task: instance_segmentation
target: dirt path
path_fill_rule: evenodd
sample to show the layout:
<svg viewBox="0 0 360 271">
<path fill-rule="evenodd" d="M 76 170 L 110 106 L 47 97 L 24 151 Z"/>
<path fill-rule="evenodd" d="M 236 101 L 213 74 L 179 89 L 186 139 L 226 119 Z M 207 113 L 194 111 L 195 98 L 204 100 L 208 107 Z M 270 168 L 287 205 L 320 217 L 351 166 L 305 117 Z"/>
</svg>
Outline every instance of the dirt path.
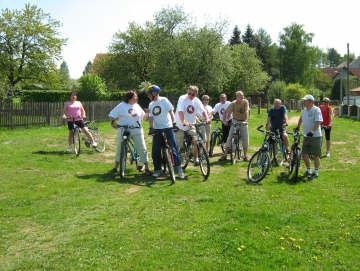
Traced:
<svg viewBox="0 0 360 271">
<path fill-rule="evenodd" d="M 299 117 L 300 116 L 293 116 L 289 118 L 287 123 L 289 124 L 287 125 L 296 125 L 298 123 Z"/>
</svg>

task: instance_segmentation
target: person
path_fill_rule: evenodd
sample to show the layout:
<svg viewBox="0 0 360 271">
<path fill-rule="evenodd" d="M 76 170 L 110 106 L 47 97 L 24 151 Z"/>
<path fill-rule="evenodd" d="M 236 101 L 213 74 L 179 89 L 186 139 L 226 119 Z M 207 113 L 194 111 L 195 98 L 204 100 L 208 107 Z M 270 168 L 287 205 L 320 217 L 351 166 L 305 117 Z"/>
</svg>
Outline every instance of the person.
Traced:
<svg viewBox="0 0 360 271">
<path fill-rule="evenodd" d="M 217 113 L 219 116 L 219 118 L 222 122 L 222 143 L 225 143 L 227 140 L 229 134 L 230 126 L 232 120 L 232 116 L 229 118 L 228 125 L 224 125 L 223 120 L 224 113 L 226 108 L 228 107 L 231 102 L 229 101 L 227 101 L 227 95 L 225 94 L 221 94 L 220 97 L 220 102 L 216 104 L 214 108 L 210 114 L 211 117 Z"/>
<path fill-rule="evenodd" d="M 320 105 L 321 114 L 322 112 L 323 122 L 321 123 L 321 127 L 324 128 L 326 143 L 326 157 L 330 157 L 330 145 L 331 147 L 330 135 L 332 126 L 333 110 L 331 106 L 329 105 L 330 101 L 330 99 L 325 97 L 323 100 L 323 103 L 324 104 Z"/>
<path fill-rule="evenodd" d="M 161 88 L 156 85 L 151 85 L 147 87 L 147 92 L 148 96 L 151 101 L 149 105 L 149 122 L 150 130 L 149 135 L 153 135 L 152 146 L 152 157 L 154 164 L 154 172 L 152 176 L 156 178 L 160 176 L 162 171 L 161 165 L 162 163 L 162 159 L 161 150 L 163 138 L 161 133 L 154 133 L 154 129 L 166 129 L 165 132 L 166 138 L 174 156 L 175 163 L 174 170 L 178 172 L 179 179 L 183 180 L 185 177 L 181 165 L 181 161 L 180 156 L 176 142 L 174 132 L 171 128 L 176 125 L 174 112 L 173 110 L 173 106 L 170 102 L 166 97 L 160 97 Z"/>
<path fill-rule="evenodd" d="M 282 139 L 286 150 L 288 154 L 289 152 L 289 141 L 286 129 L 288 119 L 286 106 L 282 105 L 281 99 L 275 99 L 274 102 L 274 106 L 269 109 L 267 121 L 266 125 L 266 129 L 275 132 L 280 131 L 278 132 L 282 135 Z"/>
<path fill-rule="evenodd" d="M 67 119 L 67 122 L 68 127 L 69 131 L 68 140 L 68 145 L 69 145 L 66 151 L 68 152 L 72 152 L 74 124 L 81 128 L 82 131 L 88 138 L 90 140 L 93 147 L 97 147 L 97 142 L 95 142 L 93 138 L 91 133 L 88 130 L 83 120 L 84 119 L 86 118 L 86 114 L 82 104 L 80 101 L 77 101 L 77 94 L 75 91 L 71 91 L 69 94 L 70 101 L 66 102 L 63 108 L 62 113 L 62 119 L 66 119 L 66 118 L 72 116 L 72 117 L 79 116 L 82 118 L 76 118 L 74 123 L 73 119 Z"/>
<path fill-rule="evenodd" d="M 232 124 L 238 124 L 239 124 L 239 129 L 241 136 L 242 145 L 244 154 L 243 160 L 247 162 L 248 160 L 247 155 L 247 151 L 249 144 L 248 122 L 249 114 L 249 103 L 244 97 L 244 93 L 240 90 L 236 92 L 236 100 L 230 103 L 230 104 L 226 109 L 223 116 L 223 122 L 225 126 L 229 126 L 229 121 L 232 115 L 233 116 L 232 120 Z M 227 155 L 230 149 L 231 145 L 231 139 L 234 127 L 235 126 L 231 125 L 228 137 L 226 142 L 226 146 L 224 154 L 220 157 L 219 161 L 227 161 Z"/>
<path fill-rule="evenodd" d="M 125 95 L 125 100 L 116 106 L 109 114 L 110 119 L 112 127 L 116 129 L 119 122 L 119 125 L 139 126 L 140 123 L 140 128 L 129 129 L 130 135 L 136 146 L 140 158 L 140 162 L 144 164 L 145 168 L 145 175 L 150 176 L 151 174 L 148 165 L 148 154 L 145 142 L 144 137 L 143 129 L 140 122 L 144 120 L 148 119 L 149 114 L 142 109 L 137 102 L 138 100 L 137 92 L 134 90 L 128 90 Z M 123 135 L 124 128 L 119 128 L 118 130 L 117 149 L 116 147 L 115 165 L 113 169 L 108 172 L 112 173 L 116 173 L 120 164 L 120 159 L 121 145 L 123 141 Z M 142 171 L 144 168 L 139 166 L 137 170 Z"/>
<path fill-rule="evenodd" d="M 184 131 L 188 131 L 192 138 L 192 144 L 194 147 L 194 151 L 193 155 L 194 159 L 194 164 L 195 166 L 199 165 L 198 152 L 196 146 L 195 148 L 197 139 L 195 127 L 190 126 L 196 122 L 196 118 L 197 110 L 199 111 L 198 113 L 202 115 L 207 123 L 211 122 L 200 100 L 196 97 L 198 94 L 198 86 L 189 86 L 186 94 L 179 97 L 178 101 L 175 115 L 176 123 L 180 130 L 176 132 L 176 142 L 178 147 L 182 149 L 184 137 Z"/>
<path fill-rule="evenodd" d="M 203 140 L 205 144 L 205 149 L 206 147 L 207 152 L 209 152 L 209 143 L 210 135 L 211 123 L 207 123 L 207 124 L 200 126 L 200 129 Z M 210 120 L 212 119 L 212 116 L 210 116 L 211 111 L 212 113 L 212 108 L 209 104 L 210 97 L 207 95 L 203 95 L 202 98 L 203 106 L 205 110 L 208 115 Z M 201 121 L 205 121 L 205 119 L 202 114 L 197 113 L 198 120 Z"/>
<path fill-rule="evenodd" d="M 313 179 L 318 178 L 319 169 L 320 165 L 321 145 L 321 139 L 322 135 L 320 126 L 323 120 L 320 108 L 314 105 L 314 97 L 308 93 L 303 99 L 305 108 L 304 108 L 298 122 L 297 127 L 293 130 L 298 131 L 302 123 L 303 125 L 303 133 L 305 136 L 302 145 L 302 156 L 305 164 L 308 170 L 301 176 L 304 177 L 308 177 L 308 179 Z M 315 168 L 313 173 L 311 169 L 311 164 L 309 156 L 309 152 L 313 155 Z"/>
</svg>

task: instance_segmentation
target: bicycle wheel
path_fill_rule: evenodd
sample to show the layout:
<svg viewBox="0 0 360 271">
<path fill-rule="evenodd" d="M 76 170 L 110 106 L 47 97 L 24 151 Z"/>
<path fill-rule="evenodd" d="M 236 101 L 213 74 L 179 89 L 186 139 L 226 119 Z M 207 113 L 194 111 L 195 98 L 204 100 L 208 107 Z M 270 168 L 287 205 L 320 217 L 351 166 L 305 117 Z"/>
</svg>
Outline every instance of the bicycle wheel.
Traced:
<svg viewBox="0 0 360 271">
<path fill-rule="evenodd" d="M 89 131 L 92 135 L 94 140 L 97 144 L 97 147 L 94 147 L 95 150 L 99 152 L 104 152 L 106 147 L 105 139 L 101 133 L 97 130 L 89 129 Z"/>
<path fill-rule="evenodd" d="M 237 156 L 239 160 L 241 160 L 242 148 L 241 146 L 240 148 L 240 144 L 242 144 L 241 138 L 239 141 L 238 139 L 237 148 Z"/>
<path fill-rule="evenodd" d="M 223 142 L 222 139 L 222 135 L 220 132 L 218 135 L 218 145 L 220 146 L 223 153 L 225 152 L 226 142 Z"/>
<path fill-rule="evenodd" d="M 296 182 L 298 178 L 299 167 L 300 165 L 301 154 L 300 154 L 301 152 L 299 148 L 297 148 L 295 153 L 294 156 L 295 154 L 294 161 L 294 173 L 293 180 Z"/>
<path fill-rule="evenodd" d="M 185 170 L 189 162 L 189 155 L 188 153 L 189 149 L 188 147 L 184 147 L 180 149 L 180 153 L 181 165 L 182 169 Z"/>
<path fill-rule="evenodd" d="M 270 165 L 270 158 L 268 153 L 264 151 L 257 151 L 250 159 L 247 172 L 248 178 L 251 182 L 257 183 L 261 181 L 266 175 L 269 169 Z"/>
<path fill-rule="evenodd" d="M 174 184 L 176 179 L 175 174 L 175 173 L 173 165 L 171 153 L 169 148 L 165 148 L 164 155 L 164 159 L 165 157 L 166 164 L 168 168 L 172 184 Z M 164 167 L 165 169 L 165 164 Z"/>
<path fill-rule="evenodd" d="M 120 157 L 120 177 L 123 178 L 124 178 L 126 166 L 127 155 L 128 149 L 127 142 L 125 141 L 123 141 L 121 146 Z"/>
<path fill-rule="evenodd" d="M 237 149 L 238 139 L 236 137 L 232 137 L 231 139 L 230 156 L 231 163 L 234 164 L 236 163 L 236 157 Z"/>
<path fill-rule="evenodd" d="M 274 142 L 273 150 L 273 154 L 274 160 L 276 165 L 279 166 L 283 165 L 285 159 L 283 150 L 281 144 L 280 145 L 278 141 Z"/>
<path fill-rule="evenodd" d="M 198 149 L 198 155 L 200 166 L 200 167 L 202 174 L 203 175 L 205 180 L 209 177 L 210 173 L 210 164 L 208 155 L 205 148 L 203 144 L 201 144 Z"/>
<path fill-rule="evenodd" d="M 81 144 L 80 144 L 81 142 L 80 133 L 79 129 L 74 129 L 74 143 L 73 141 L 74 147 L 74 151 L 77 157 L 78 155 L 79 157 L 80 152 L 80 148 Z"/>
<path fill-rule="evenodd" d="M 213 154 L 213 151 L 216 143 L 216 139 L 217 135 L 213 132 L 211 136 L 210 143 L 209 154 L 210 158 Z"/>
</svg>

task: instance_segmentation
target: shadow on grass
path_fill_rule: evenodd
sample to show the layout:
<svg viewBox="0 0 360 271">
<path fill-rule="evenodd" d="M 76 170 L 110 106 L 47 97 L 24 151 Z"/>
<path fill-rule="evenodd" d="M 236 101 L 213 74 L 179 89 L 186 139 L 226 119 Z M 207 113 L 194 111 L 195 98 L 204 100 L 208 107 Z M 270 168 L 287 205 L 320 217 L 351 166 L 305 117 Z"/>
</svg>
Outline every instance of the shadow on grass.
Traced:
<svg viewBox="0 0 360 271">
<path fill-rule="evenodd" d="M 61 156 L 66 155 L 70 155 L 73 153 L 67 153 L 63 151 L 35 151 L 37 152 L 33 152 L 33 154 L 48 155 L 57 155 Z M 75 156 L 74 153 L 73 155 Z"/>
</svg>

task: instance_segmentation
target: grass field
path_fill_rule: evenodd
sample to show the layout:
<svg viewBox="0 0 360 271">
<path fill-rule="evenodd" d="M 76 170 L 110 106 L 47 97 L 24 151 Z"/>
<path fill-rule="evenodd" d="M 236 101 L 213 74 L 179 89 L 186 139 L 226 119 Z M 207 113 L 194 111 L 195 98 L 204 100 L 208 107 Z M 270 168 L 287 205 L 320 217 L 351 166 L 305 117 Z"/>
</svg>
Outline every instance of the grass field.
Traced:
<svg viewBox="0 0 360 271">
<path fill-rule="evenodd" d="M 134 165 L 130 165 L 125 179 L 105 173 L 113 167 L 116 133 L 109 123 L 100 123 L 99 127 L 107 141 L 107 150 L 103 153 L 98 153 L 82 144 L 83 151 L 79 157 L 64 152 L 67 146 L 67 127 L 50 127 L 8 130 L 0 130 L 1 187 L 0 192 L 0 270 L 360 270 L 360 224 L 359 141 L 360 123 L 353 120 L 336 118 L 332 132 L 332 149 L 330 158 L 322 158 L 319 178 L 313 181 L 299 180 L 296 184 L 289 180 L 285 167 L 272 167 L 267 177 L 259 184 L 248 183 L 246 175 L 247 163 L 239 162 L 235 165 L 217 161 L 220 156 L 218 148 L 216 157 L 211 158 L 211 174 L 207 181 L 203 181 L 199 168 L 190 166 L 185 171 L 186 179 L 171 186 L 169 178 L 165 176 L 158 181 L 136 171 Z M 260 116 L 253 112 L 249 119 L 250 141 L 249 157 L 260 147 L 263 135 L 256 130 L 257 126 L 265 123 L 266 115 L 264 111 Z M 299 113 L 290 112 L 292 123 L 296 122 Z M 306 171 L 302 162 L 300 174 Z M 146 138 L 151 151 L 150 137 Z"/>
</svg>

